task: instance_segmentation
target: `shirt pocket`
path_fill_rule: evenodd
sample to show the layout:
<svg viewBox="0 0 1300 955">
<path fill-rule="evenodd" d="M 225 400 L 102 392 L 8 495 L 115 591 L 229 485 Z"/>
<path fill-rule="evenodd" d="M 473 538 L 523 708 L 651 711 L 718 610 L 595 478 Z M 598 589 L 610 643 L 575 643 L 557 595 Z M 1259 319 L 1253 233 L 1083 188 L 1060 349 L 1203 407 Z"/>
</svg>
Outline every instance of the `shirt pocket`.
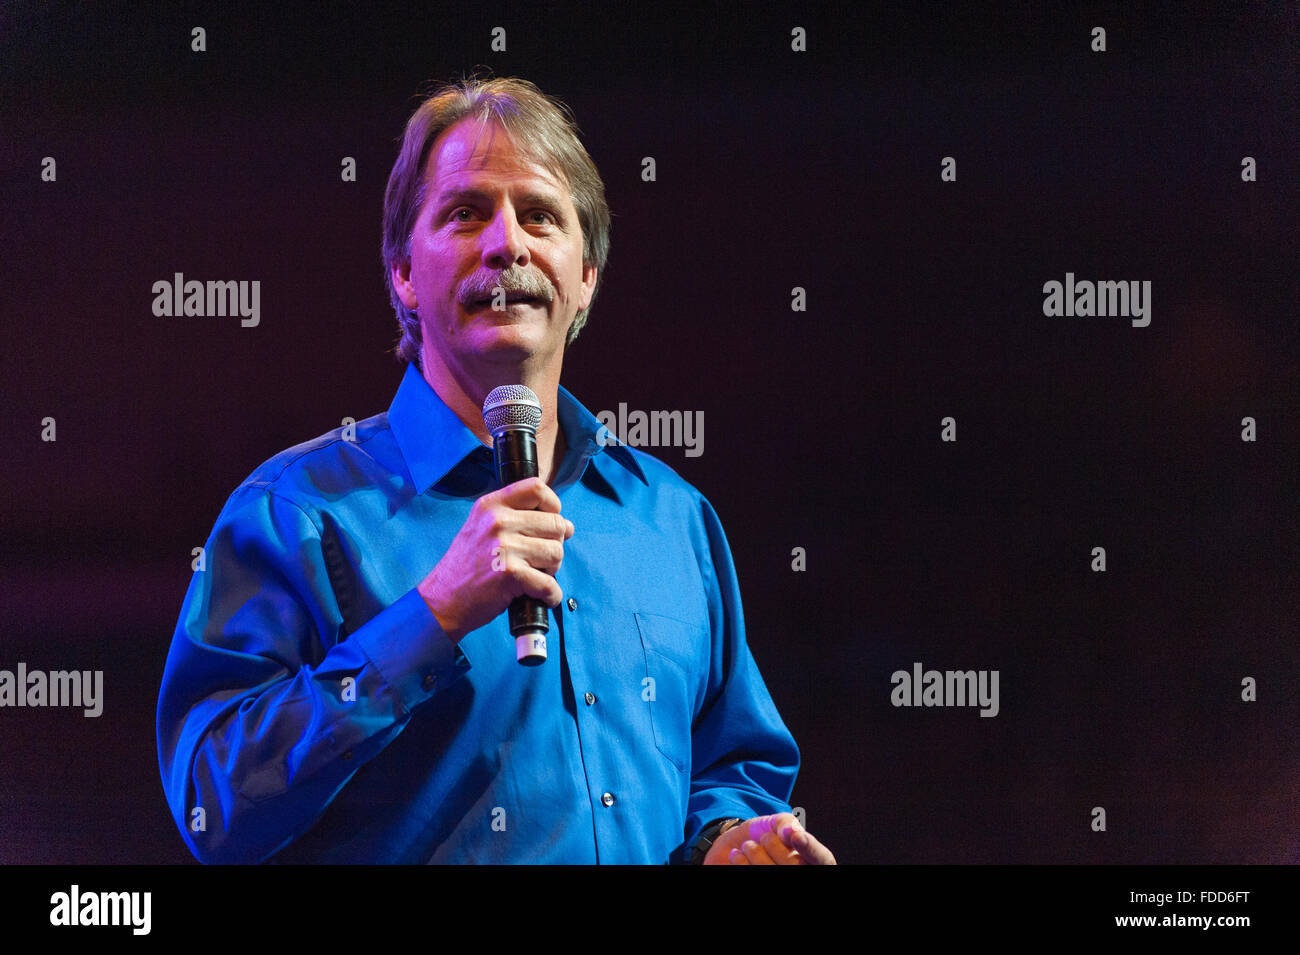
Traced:
<svg viewBox="0 0 1300 955">
<path fill-rule="evenodd" d="M 634 614 L 645 660 L 645 677 L 642 681 L 641 699 L 648 708 L 656 749 L 681 772 L 689 774 L 691 767 L 691 731 L 696 707 L 697 689 L 707 677 L 708 653 L 708 634 L 703 626 L 652 613 L 639 611 Z"/>
</svg>

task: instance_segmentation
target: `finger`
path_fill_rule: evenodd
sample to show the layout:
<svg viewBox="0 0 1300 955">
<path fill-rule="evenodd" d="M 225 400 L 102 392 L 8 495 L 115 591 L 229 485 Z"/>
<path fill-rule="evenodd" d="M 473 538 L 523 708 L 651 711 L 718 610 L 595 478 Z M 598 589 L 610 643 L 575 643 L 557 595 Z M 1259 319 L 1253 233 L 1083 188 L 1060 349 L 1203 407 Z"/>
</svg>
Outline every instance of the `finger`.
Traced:
<svg viewBox="0 0 1300 955">
<path fill-rule="evenodd" d="M 515 482 L 490 495 L 497 501 L 517 510 L 538 510 L 551 513 L 560 513 L 561 503 L 556 493 L 539 477 L 532 477 Z"/>
<path fill-rule="evenodd" d="M 751 864 L 739 847 L 731 850 L 729 857 L 729 864 L 734 865 L 749 865 Z"/>
<path fill-rule="evenodd" d="M 551 608 L 559 606 L 563 599 L 563 592 L 555 578 L 543 572 L 527 566 L 513 569 L 516 582 L 519 586 L 515 590 L 514 596 L 527 595 L 543 602 Z"/>
<path fill-rule="evenodd" d="M 807 865 L 833 865 L 837 864 L 832 853 L 810 833 L 802 829 L 790 830 L 788 842 L 784 834 L 782 841 L 796 849 Z"/>
<path fill-rule="evenodd" d="M 757 842 L 751 839 L 744 842 L 741 847 L 742 853 L 751 865 L 774 865 L 776 864 L 762 846 Z"/>
<path fill-rule="evenodd" d="M 792 849 L 797 849 L 792 840 L 794 834 L 806 831 L 803 825 L 793 813 L 787 812 L 782 812 L 766 818 L 771 820 L 771 830 L 777 834 L 785 845 Z"/>
<path fill-rule="evenodd" d="M 798 852 L 785 845 L 779 834 L 773 831 L 769 831 L 762 836 L 759 843 L 776 865 L 796 865 L 803 864 L 803 860 Z"/>
<path fill-rule="evenodd" d="M 505 510 L 500 517 L 499 523 L 502 530 L 510 531 L 527 536 L 562 541 L 572 536 L 574 528 L 573 523 L 557 513 L 526 510 Z"/>
<path fill-rule="evenodd" d="M 772 831 L 779 832 L 785 827 L 792 824 L 797 825 L 797 819 L 790 813 L 784 812 L 754 818 L 748 821 L 750 837 L 756 840 L 765 832 Z"/>
<path fill-rule="evenodd" d="M 497 549 L 502 553 L 518 559 L 527 565 L 553 575 L 557 572 L 562 563 L 564 555 L 564 545 L 558 540 L 511 535 L 498 542 Z"/>
</svg>

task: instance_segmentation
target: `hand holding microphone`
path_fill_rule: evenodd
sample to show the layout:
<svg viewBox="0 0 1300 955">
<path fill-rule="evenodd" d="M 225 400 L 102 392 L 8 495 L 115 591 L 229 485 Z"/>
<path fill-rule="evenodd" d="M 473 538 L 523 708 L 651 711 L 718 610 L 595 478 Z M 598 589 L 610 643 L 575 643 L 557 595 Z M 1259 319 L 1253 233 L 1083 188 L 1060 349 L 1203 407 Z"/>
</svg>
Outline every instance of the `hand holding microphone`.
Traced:
<svg viewBox="0 0 1300 955">
<path fill-rule="evenodd" d="M 563 559 L 563 542 L 573 535 L 573 525 L 560 515 L 560 500 L 537 475 L 536 430 L 542 412 L 534 394 L 522 386 L 507 386 L 493 390 L 485 404 L 485 423 L 494 435 L 494 452 L 501 489 L 479 498 L 444 556 L 417 588 L 452 642 L 485 625 L 510 608 L 512 633 L 516 638 L 517 659 L 524 665 L 538 665 L 546 659 L 547 606 L 557 606 L 564 596 L 553 576 Z"/>
</svg>

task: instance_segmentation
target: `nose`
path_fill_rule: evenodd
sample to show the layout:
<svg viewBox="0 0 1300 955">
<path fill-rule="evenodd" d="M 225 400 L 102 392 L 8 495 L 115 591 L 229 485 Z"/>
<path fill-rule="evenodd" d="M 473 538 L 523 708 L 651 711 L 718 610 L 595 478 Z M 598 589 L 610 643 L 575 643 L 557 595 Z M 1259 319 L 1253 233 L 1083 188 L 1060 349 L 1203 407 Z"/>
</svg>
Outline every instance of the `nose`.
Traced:
<svg viewBox="0 0 1300 955">
<path fill-rule="evenodd" d="M 482 232 L 482 258 L 485 268 L 502 271 L 514 265 L 525 267 L 529 264 L 529 256 L 525 232 L 517 221 L 513 207 L 508 202 L 498 209 L 492 221 Z"/>
</svg>

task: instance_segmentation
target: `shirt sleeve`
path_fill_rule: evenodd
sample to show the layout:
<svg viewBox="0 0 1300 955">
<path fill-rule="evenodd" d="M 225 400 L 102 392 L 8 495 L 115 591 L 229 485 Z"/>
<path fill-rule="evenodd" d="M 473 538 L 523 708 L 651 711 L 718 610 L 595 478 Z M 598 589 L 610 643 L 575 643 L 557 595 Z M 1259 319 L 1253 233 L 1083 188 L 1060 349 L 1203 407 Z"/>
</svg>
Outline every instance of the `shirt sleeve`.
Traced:
<svg viewBox="0 0 1300 955">
<path fill-rule="evenodd" d="M 797 745 L 779 715 L 747 645 L 739 587 L 730 550 L 718 516 L 707 500 L 701 499 L 707 556 L 701 561 L 708 596 L 712 649 L 708 690 L 692 732 L 692 774 L 684 843 L 676 861 L 685 861 L 703 829 L 712 821 L 726 817 L 747 818 L 792 810 L 789 803 L 800 760 Z"/>
<path fill-rule="evenodd" d="M 219 516 L 187 592 L 169 654 L 158 701 L 157 740 L 162 780 L 172 815 L 193 855 L 204 863 L 253 863 L 263 861 L 310 828 L 354 773 L 400 734 L 414 708 L 456 681 L 469 667 L 414 587 L 351 633 L 345 633 L 319 528 L 301 507 L 262 484 L 249 484 L 236 491 Z"/>
</svg>

